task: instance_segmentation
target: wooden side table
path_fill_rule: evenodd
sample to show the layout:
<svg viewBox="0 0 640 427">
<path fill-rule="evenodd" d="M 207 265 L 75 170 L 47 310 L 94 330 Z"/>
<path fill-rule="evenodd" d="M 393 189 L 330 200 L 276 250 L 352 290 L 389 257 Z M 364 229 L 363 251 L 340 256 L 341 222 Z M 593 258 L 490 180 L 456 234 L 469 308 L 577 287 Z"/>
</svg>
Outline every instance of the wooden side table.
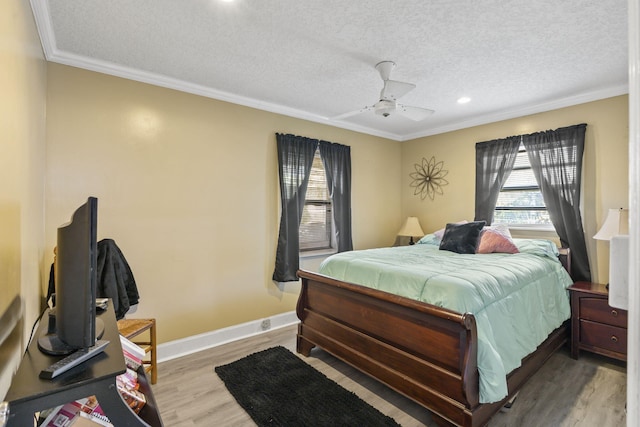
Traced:
<svg viewBox="0 0 640 427">
<path fill-rule="evenodd" d="M 157 366 L 156 343 L 156 319 L 122 319 L 117 321 L 118 330 L 120 334 L 134 343 L 144 349 L 145 353 L 149 353 L 149 360 L 143 360 L 145 372 L 150 372 L 151 384 L 156 384 L 157 380 Z M 146 331 L 148 331 L 148 340 L 140 341 L 140 339 L 135 340 L 133 339 Z"/>
<path fill-rule="evenodd" d="M 608 291 L 605 285 L 588 282 L 575 282 L 569 289 L 571 297 L 571 336 L 571 355 L 574 359 L 578 358 L 580 349 L 614 358 L 625 362 L 627 358 L 627 311 L 608 306 Z"/>
</svg>

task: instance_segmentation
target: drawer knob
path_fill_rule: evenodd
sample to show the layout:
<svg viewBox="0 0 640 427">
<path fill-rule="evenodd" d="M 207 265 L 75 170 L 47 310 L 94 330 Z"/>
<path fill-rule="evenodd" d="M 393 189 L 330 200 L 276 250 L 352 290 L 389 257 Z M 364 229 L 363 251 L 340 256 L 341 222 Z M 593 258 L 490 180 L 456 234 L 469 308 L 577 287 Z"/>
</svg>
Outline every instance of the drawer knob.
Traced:
<svg viewBox="0 0 640 427">
<path fill-rule="evenodd" d="M 612 342 L 616 342 L 617 344 L 618 340 L 618 336 L 617 338 L 614 334 L 614 336 L 611 336 L 611 340 Z"/>
<path fill-rule="evenodd" d="M 617 310 L 611 310 L 611 315 L 615 317 L 619 316 L 618 315 L 618 314 Z"/>
</svg>

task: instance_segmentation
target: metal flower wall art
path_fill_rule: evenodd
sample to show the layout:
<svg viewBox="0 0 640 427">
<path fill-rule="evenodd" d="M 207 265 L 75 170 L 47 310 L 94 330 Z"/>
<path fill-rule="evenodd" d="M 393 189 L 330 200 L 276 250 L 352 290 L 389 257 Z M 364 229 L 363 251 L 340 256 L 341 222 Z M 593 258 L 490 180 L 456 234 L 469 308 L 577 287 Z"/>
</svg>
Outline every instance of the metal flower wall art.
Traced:
<svg viewBox="0 0 640 427">
<path fill-rule="evenodd" d="M 443 191 L 442 187 L 448 184 L 448 182 L 444 177 L 448 174 L 448 170 L 443 170 L 443 161 L 437 162 L 436 161 L 434 156 L 429 160 L 423 158 L 421 164 L 414 164 L 415 172 L 409 174 L 413 180 L 410 185 L 415 188 L 414 195 L 420 195 L 421 199 L 425 200 L 427 196 L 433 201 L 436 194 L 443 195 Z"/>
</svg>

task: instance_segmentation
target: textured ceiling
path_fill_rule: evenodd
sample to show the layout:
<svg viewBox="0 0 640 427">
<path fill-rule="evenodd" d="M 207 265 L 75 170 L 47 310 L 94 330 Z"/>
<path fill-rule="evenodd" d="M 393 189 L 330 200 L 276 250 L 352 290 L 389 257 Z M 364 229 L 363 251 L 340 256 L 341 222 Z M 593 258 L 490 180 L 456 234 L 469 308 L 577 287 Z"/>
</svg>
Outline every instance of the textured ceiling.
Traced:
<svg viewBox="0 0 640 427">
<path fill-rule="evenodd" d="M 248 106 L 398 140 L 405 140 L 627 93 L 627 2 L 619 0 L 304 0 L 236 0 L 232 2 L 214 0 L 30 0 L 48 60 L 189 92 Z M 340 120 L 331 118 L 377 103 L 383 83 L 374 65 L 385 59 L 398 63 L 390 78 L 416 84 L 416 88 L 400 99 L 403 104 L 436 110 L 434 114 L 419 123 L 395 114 L 385 118 L 370 111 Z M 462 106 L 455 101 L 464 95 L 472 100 Z"/>
</svg>

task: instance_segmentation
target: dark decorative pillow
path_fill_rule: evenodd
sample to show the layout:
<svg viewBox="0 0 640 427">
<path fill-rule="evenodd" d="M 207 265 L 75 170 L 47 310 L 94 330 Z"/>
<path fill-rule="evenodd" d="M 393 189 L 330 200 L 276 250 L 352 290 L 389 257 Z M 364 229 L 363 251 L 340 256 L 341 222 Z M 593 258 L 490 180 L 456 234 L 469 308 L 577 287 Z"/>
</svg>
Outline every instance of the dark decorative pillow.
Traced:
<svg viewBox="0 0 640 427">
<path fill-rule="evenodd" d="M 485 221 L 476 221 L 463 224 L 457 224 L 447 223 L 442 240 L 439 247 L 440 250 L 446 250 L 462 254 L 475 254 L 478 244 L 481 232 L 486 223 Z"/>
<path fill-rule="evenodd" d="M 432 233 L 441 241 L 444 234 L 445 228 L 442 228 Z M 469 222 L 467 220 L 463 220 L 455 223 L 456 224 L 465 224 Z"/>
</svg>

